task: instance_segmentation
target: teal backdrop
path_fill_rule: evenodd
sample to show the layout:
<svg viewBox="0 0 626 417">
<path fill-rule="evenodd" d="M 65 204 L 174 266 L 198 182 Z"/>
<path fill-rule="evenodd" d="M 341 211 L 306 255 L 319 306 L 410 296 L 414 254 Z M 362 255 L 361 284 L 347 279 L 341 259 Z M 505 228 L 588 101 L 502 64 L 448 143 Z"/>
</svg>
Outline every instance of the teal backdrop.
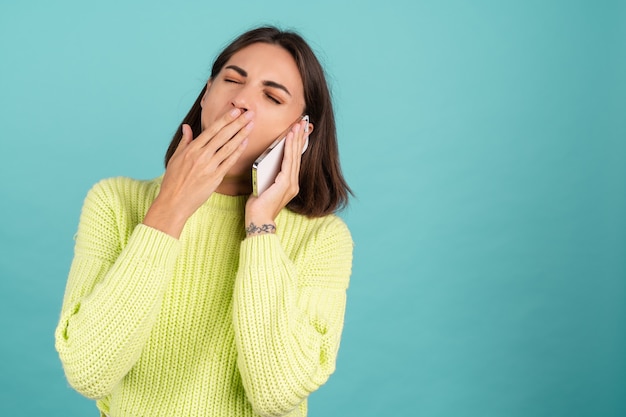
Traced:
<svg viewBox="0 0 626 417">
<path fill-rule="evenodd" d="M 327 384 L 310 397 L 310 416 L 539 417 L 626 416 L 626 1 L 459 1 L 230 1 L 3 1 L 0 7 L 0 363 L 0 413 L 4 416 L 97 416 L 94 404 L 69 388 L 54 348 L 53 334 L 58 318 L 80 210 L 88 189 L 101 178 L 122 175 L 147 179 L 163 173 L 162 158 L 170 137 L 207 78 L 213 58 L 232 37 L 256 25 L 268 23 L 299 30 L 320 55 L 332 84 L 344 171 L 357 196 L 343 213 L 356 243 L 345 328 L 336 371 Z"/>
</svg>

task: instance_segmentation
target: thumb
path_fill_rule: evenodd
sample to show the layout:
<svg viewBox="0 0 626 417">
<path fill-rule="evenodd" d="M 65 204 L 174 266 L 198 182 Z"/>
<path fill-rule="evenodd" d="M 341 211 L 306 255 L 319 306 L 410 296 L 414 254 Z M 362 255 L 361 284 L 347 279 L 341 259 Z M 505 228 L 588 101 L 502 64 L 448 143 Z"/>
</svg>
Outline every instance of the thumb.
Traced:
<svg viewBox="0 0 626 417">
<path fill-rule="evenodd" d="M 179 146 L 185 146 L 189 144 L 193 139 L 193 133 L 191 127 L 187 124 L 182 124 L 181 128 L 182 130 L 182 136 L 180 141 Z"/>
<path fill-rule="evenodd" d="M 182 135 L 180 140 L 172 156 L 173 157 L 181 153 L 193 139 L 193 135 L 191 127 L 184 123 L 181 127 Z"/>
</svg>

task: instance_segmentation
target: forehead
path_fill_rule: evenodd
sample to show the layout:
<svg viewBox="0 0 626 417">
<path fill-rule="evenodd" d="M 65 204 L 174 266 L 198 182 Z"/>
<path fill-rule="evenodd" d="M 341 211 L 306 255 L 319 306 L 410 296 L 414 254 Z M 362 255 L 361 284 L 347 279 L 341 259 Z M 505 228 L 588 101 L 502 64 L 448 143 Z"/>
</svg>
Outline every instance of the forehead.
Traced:
<svg viewBox="0 0 626 417">
<path fill-rule="evenodd" d="M 245 70 L 250 79 L 257 79 L 261 81 L 273 81 L 285 85 L 292 91 L 303 91 L 301 76 L 295 61 L 289 52 L 282 47 L 278 45 L 262 43 L 256 43 L 245 47 L 234 54 L 227 62 L 224 66 L 235 65 Z"/>
</svg>

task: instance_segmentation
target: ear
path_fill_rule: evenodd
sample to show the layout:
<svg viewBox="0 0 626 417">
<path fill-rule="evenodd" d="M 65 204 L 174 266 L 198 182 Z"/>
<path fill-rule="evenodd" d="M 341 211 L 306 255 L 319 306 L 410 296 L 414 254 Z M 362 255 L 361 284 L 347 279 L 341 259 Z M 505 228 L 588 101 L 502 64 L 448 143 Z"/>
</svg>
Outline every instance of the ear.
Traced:
<svg viewBox="0 0 626 417">
<path fill-rule="evenodd" d="M 206 97 L 210 88 L 212 84 L 212 78 L 209 78 L 206 88 L 200 103 L 201 108 L 203 107 Z"/>
<path fill-rule="evenodd" d="M 308 128 L 308 133 L 309 137 L 312 132 L 313 132 L 314 128 L 314 124 L 310 122 L 309 121 Z"/>
</svg>

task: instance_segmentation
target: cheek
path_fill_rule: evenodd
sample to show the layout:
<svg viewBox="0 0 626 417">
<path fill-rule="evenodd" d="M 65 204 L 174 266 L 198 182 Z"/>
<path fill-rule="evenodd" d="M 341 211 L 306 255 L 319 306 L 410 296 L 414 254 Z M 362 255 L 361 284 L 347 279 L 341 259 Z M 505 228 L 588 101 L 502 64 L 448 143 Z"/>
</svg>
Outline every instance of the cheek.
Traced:
<svg viewBox="0 0 626 417">
<path fill-rule="evenodd" d="M 251 138 L 248 147 L 248 154 L 255 158 L 262 154 L 274 141 L 276 137 L 274 136 L 266 136 L 262 138 L 258 137 L 256 138 Z"/>
<path fill-rule="evenodd" d="M 268 147 L 280 136 L 285 134 L 285 130 L 291 124 L 288 122 L 276 121 L 267 119 L 262 122 L 260 120 L 256 120 L 251 140 L 252 149 L 260 153 Z"/>
<path fill-rule="evenodd" d="M 301 113 L 297 108 L 289 107 L 291 108 L 268 107 L 270 108 L 259 108 L 259 109 L 255 118 L 255 130 L 259 133 L 260 137 L 276 139 L 280 135 L 286 134 L 288 129 L 299 120 Z"/>
<path fill-rule="evenodd" d="M 284 137 L 288 133 L 290 128 L 300 119 L 301 113 L 298 108 L 293 107 L 288 109 L 271 108 L 267 109 L 259 109 L 255 117 L 255 127 L 250 137 L 250 141 L 248 148 L 251 154 L 259 155 L 265 151 L 276 139 Z"/>
<path fill-rule="evenodd" d="M 201 117 L 202 123 L 208 125 L 216 120 L 229 110 L 228 105 L 230 102 L 226 96 L 226 91 L 217 84 L 213 84 L 206 92 L 201 102 Z"/>
</svg>

